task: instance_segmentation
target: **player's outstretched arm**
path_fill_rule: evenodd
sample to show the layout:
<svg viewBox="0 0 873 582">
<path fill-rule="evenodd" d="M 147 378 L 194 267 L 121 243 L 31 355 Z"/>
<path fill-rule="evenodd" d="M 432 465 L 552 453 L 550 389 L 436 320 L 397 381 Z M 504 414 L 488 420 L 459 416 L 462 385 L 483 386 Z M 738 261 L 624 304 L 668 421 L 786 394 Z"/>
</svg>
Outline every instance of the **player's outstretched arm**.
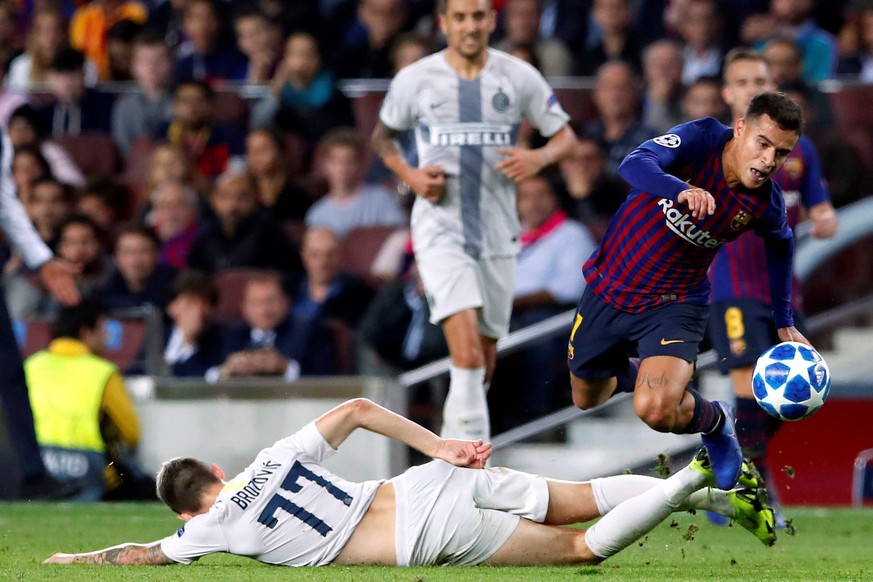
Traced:
<svg viewBox="0 0 873 582">
<path fill-rule="evenodd" d="M 92 552 L 76 554 L 56 553 L 42 562 L 46 564 L 103 564 L 126 565 L 167 565 L 176 563 L 163 553 L 160 540 L 149 544 L 143 544 L 127 543 Z"/>
<path fill-rule="evenodd" d="M 373 149 L 382 160 L 386 167 L 392 171 L 402 182 L 406 183 L 415 194 L 434 203 L 439 202 L 445 192 L 446 179 L 444 169 L 438 166 L 430 166 L 419 168 L 410 166 L 402 156 L 396 142 L 398 132 L 387 126 L 380 120 L 377 124 L 371 136 L 371 144 Z"/>
<path fill-rule="evenodd" d="M 780 328 L 776 331 L 781 342 L 786 342 L 790 341 L 793 342 L 798 342 L 813 347 L 809 340 L 793 326 L 790 327 Z"/>
<path fill-rule="evenodd" d="M 441 438 L 429 430 L 411 421 L 364 398 L 358 398 L 346 402 L 329 411 L 316 420 L 316 426 L 327 442 L 334 448 L 338 448 L 351 433 L 358 428 L 363 428 L 403 442 L 429 456 L 444 460 L 458 466 L 483 467 L 492 452 L 490 443 L 484 444 L 480 441 L 466 441 Z"/>
</svg>

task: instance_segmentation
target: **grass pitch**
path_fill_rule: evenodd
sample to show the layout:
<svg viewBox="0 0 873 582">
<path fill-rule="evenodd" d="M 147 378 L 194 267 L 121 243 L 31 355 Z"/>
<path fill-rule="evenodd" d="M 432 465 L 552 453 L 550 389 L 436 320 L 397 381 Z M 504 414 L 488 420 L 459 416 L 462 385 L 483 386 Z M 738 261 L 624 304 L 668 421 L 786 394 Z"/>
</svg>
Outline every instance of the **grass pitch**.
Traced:
<svg viewBox="0 0 873 582">
<path fill-rule="evenodd" d="M 740 527 L 720 528 L 711 526 L 703 515 L 676 514 L 644 539 L 598 567 L 508 568 L 485 567 L 469 568 L 429 568 L 339 567 L 292 569 L 267 566 L 247 559 L 224 555 L 209 556 L 190 566 L 138 567 L 42 565 L 41 561 L 56 551 L 73 552 L 89 551 L 127 541 L 143 543 L 153 541 L 174 532 L 180 524 L 165 506 L 157 504 L 63 504 L 0 503 L 0 580 L 62 580 L 69 582 L 102 580 L 131 580 L 160 581 L 178 579 L 195 581 L 282 580 L 352 581 L 393 580 L 412 582 L 492 580 L 497 581 L 534 580 L 611 580 L 634 581 L 671 580 L 739 580 L 748 582 L 787 581 L 873 580 L 873 510 L 793 508 L 787 512 L 797 530 L 794 536 L 782 534 L 774 547 L 766 548 Z"/>
</svg>

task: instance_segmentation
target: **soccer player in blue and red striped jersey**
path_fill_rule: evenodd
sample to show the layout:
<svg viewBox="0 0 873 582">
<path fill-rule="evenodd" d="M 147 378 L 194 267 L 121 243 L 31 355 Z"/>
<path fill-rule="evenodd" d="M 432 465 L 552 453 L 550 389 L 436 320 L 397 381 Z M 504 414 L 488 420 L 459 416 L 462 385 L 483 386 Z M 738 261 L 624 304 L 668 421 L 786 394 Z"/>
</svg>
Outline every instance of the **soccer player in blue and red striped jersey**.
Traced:
<svg viewBox="0 0 873 582">
<path fill-rule="evenodd" d="M 719 369 L 725 374 L 730 373 L 736 399 L 738 440 L 745 455 L 755 461 L 768 485 L 773 501 L 775 494 L 764 463 L 768 442 L 782 423 L 769 415 L 755 402 L 752 390 L 753 367 L 759 354 L 779 341 L 773 317 L 770 289 L 767 278 L 760 276 L 766 269 L 764 245 L 760 237 L 745 233 L 735 241 L 720 249 L 710 269 L 710 280 L 712 285 L 710 331 L 712 343 L 718 354 Z M 811 140 L 804 136 L 772 179 L 782 188 L 786 208 L 788 225 L 793 228 L 800 221 L 802 205 L 811 220 L 811 235 L 817 238 L 826 238 L 834 235 L 838 225 L 837 215 L 830 201 L 819 159 Z M 745 49 L 735 49 L 726 55 L 725 61 L 722 96 L 730 108 L 734 121 L 742 116 L 754 96 L 761 92 L 774 90 L 776 86 L 768 64 L 763 54 Z M 792 308 L 796 313 L 801 305 L 798 285 L 794 282 L 792 292 Z"/>
<path fill-rule="evenodd" d="M 719 248 L 751 229 L 764 238 L 774 314 L 781 339 L 808 342 L 795 328 L 790 304 L 793 234 L 787 224 L 782 191 L 771 179 L 799 140 L 803 121 L 801 109 L 783 94 L 768 92 L 754 97 L 744 117 L 731 128 L 709 117 L 676 126 L 668 133 L 643 143 L 622 162 L 620 173 L 633 189 L 612 221 L 601 244 L 583 268 L 588 285 L 578 306 L 568 348 L 573 401 L 580 409 L 602 405 L 615 391 L 634 391 L 634 409 L 644 422 L 660 432 L 701 433 L 714 466 L 717 487 L 730 489 L 736 484 L 743 458 L 735 435 L 732 406 L 724 402 L 710 402 L 688 387 L 707 320 L 710 286 L 706 273 Z M 627 357 L 634 348 L 640 357 L 639 369 Z"/>
</svg>

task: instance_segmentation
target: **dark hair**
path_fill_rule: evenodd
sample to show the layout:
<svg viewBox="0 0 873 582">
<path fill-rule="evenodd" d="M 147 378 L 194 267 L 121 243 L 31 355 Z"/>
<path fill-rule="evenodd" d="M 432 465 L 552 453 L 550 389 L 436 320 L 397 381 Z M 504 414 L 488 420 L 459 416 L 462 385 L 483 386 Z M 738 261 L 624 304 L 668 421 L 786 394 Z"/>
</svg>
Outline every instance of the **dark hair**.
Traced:
<svg viewBox="0 0 873 582">
<path fill-rule="evenodd" d="M 803 115 L 800 107 L 784 93 L 778 92 L 766 92 L 757 95 L 753 98 L 743 117 L 748 121 L 756 120 L 763 115 L 768 115 L 781 129 L 801 134 L 803 127 Z"/>
<path fill-rule="evenodd" d="M 133 40 L 133 44 L 134 48 L 146 46 L 150 47 L 159 45 L 165 47 L 169 53 L 170 50 L 168 46 L 167 48 L 165 36 L 158 29 L 151 27 L 140 30 Z"/>
<path fill-rule="evenodd" d="M 81 225 L 91 229 L 93 233 L 98 240 L 102 240 L 102 231 L 100 227 L 93 219 L 86 215 L 78 213 L 72 213 L 63 219 L 57 230 L 59 237 L 70 225 Z"/>
<path fill-rule="evenodd" d="M 217 288 L 211 276 L 203 272 L 191 269 L 184 270 L 178 274 L 171 288 L 170 301 L 181 295 L 186 294 L 197 296 L 213 306 L 217 305 L 219 300 L 219 296 Z"/>
<path fill-rule="evenodd" d="M 339 127 L 327 132 L 319 141 L 317 145 L 317 149 L 321 155 L 324 155 L 332 149 L 336 147 L 347 147 L 353 149 L 359 158 L 363 158 L 366 152 L 364 141 L 359 131 L 353 128 Z"/>
<path fill-rule="evenodd" d="M 437 14 L 445 14 L 447 10 L 449 0 L 437 0 Z M 489 1 L 489 4 L 493 7 L 493 2 Z"/>
<path fill-rule="evenodd" d="M 54 56 L 49 69 L 58 72 L 82 72 L 85 64 L 85 58 L 83 53 L 73 48 L 63 48 Z"/>
<path fill-rule="evenodd" d="M 97 328 L 100 320 L 105 314 L 104 309 L 95 300 L 85 298 L 78 305 L 62 307 L 53 326 L 53 338 L 69 338 L 80 339 L 83 330 L 93 330 Z"/>
<path fill-rule="evenodd" d="M 249 131 L 248 136 L 257 133 L 264 134 L 273 144 L 279 153 L 279 158 L 284 159 L 287 154 L 287 145 L 284 134 L 277 128 L 273 126 L 260 126 Z"/>
<path fill-rule="evenodd" d="M 63 202 L 68 203 L 72 202 L 73 195 L 72 194 L 72 189 L 67 185 L 51 176 L 42 176 L 35 179 L 31 184 L 31 195 L 37 187 L 48 184 L 58 187 L 61 190 Z"/>
<path fill-rule="evenodd" d="M 177 83 L 173 89 L 172 93 L 174 98 L 177 96 L 180 90 L 186 87 L 194 87 L 199 89 L 207 100 L 214 103 L 216 96 L 215 91 L 211 85 L 205 81 L 192 79 L 184 79 Z"/>
<path fill-rule="evenodd" d="M 137 223 L 129 223 L 120 227 L 115 233 L 116 249 L 121 237 L 128 235 L 136 235 L 147 239 L 152 245 L 155 250 L 160 249 L 161 243 L 154 231 L 145 225 Z"/>
<path fill-rule="evenodd" d="M 51 177 L 53 176 L 50 165 L 42 153 L 39 147 L 35 145 L 26 145 L 15 149 L 12 160 L 14 161 L 15 157 L 25 154 L 29 154 L 33 156 L 42 169 L 42 173 L 40 177 Z"/>
<path fill-rule="evenodd" d="M 195 513 L 201 509 L 202 499 L 208 487 L 221 482 L 208 465 L 202 461 L 192 458 L 177 457 L 163 463 L 156 477 L 156 492 L 158 497 L 176 513 L 180 514 L 188 512 Z"/>
<path fill-rule="evenodd" d="M 42 141 L 48 134 L 48 130 L 44 119 L 32 105 L 25 103 L 16 108 L 10 115 L 7 123 L 7 127 L 12 124 L 12 120 L 19 119 L 23 120 L 31 126 L 36 134 L 37 141 Z"/>
<path fill-rule="evenodd" d="M 132 43 L 142 29 L 142 25 L 130 19 L 123 19 L 118 21 L 108 28 L 106 35 L 108 40 L 117 40 L 126 43 Z"/>
</svg>

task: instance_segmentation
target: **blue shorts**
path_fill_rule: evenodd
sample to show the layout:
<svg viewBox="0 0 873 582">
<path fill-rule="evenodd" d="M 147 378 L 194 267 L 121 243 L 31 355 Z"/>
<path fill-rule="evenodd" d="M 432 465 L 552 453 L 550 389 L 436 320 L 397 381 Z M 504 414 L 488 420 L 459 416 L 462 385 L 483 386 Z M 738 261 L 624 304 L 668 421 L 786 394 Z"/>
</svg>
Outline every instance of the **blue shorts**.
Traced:
<svg viewBox="0 0 873 582">
<path fill-rule="evenodd" d="M 772 306 L 757 300 L 746 298 L 734 298 L 716 302 L 711 307 L 711 315 L 709 331 L 711 342 L 718 355 L 718 366 L 721 373 L 726 374 L 734 369 L 755 365 L 758 357 L 766 350 L 780 342 L 773 318 Z M 803 332 L 802 318 L 795 313 L 796 327 Z"/>
<path fill-rule="evenodd" d="M 653 356 L 662 355 L 674 356 L 692 363 L 696 361 L 699 345 L 705 334 L 708 306 L 684 303 L 672 303 L 641 313 L 628 313 L 609 306 L 598 296 L 586 288 L 578 306 L 568 347 L 568 367 L 573 375 L 580 378 L 607 378 L 621 374 L 628 368 L 628 356 L 635 352 L 643 359 Z"/>
</svg>

